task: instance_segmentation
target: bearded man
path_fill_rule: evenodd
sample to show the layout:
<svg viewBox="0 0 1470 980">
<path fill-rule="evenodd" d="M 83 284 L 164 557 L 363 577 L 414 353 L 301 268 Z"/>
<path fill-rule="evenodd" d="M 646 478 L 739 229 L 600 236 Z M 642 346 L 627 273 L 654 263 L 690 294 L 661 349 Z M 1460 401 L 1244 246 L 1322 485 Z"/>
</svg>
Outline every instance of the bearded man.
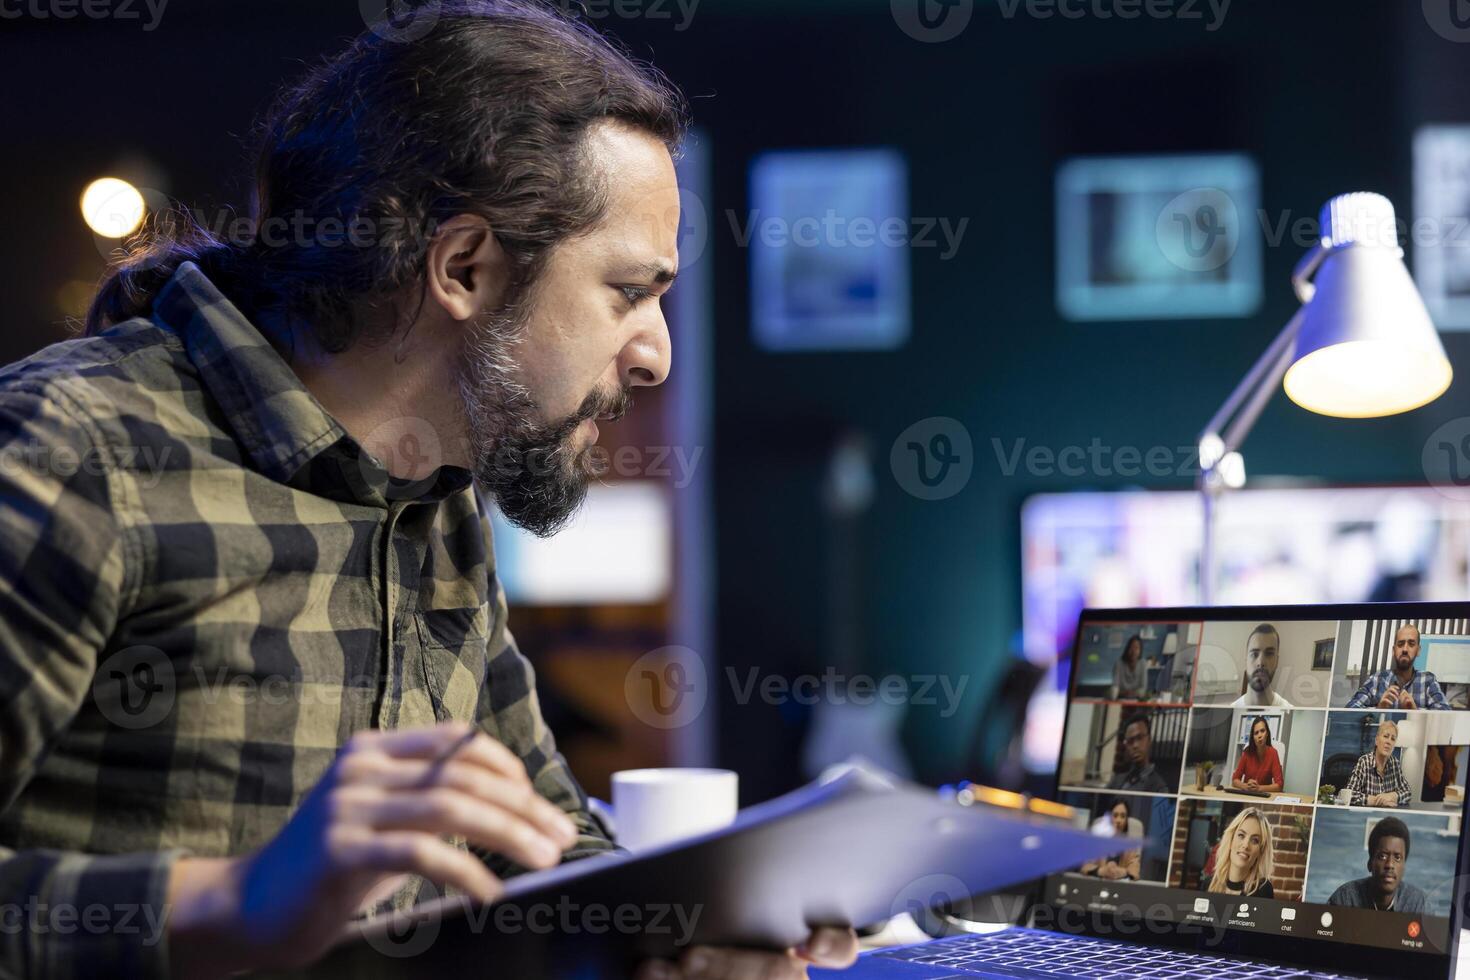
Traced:
<svg viewBox="0 0 1470 980">
<path fill-rule="evenodd" d="M 510 635 L 486 517 L 491 501 L 514 523 L 544 535 L 559 529 L 583 498 L 599 422 L 622 415 L 634 389 L 664 381 L 671 347 L 659 300 L 677 275 L 678 194 L 673 160 L 686 126 L 682 99 L 658 73 L 631 60 L 590 28 L 522 0 L 447 3 L 422 38 L 369 31 L 282 95 L 261 126 L 250 234 L 221 238 L 179 219 L 108 271 L 88 315 L 85 337 L 51 346 L 0 373 L 0 580 L 0 905 L 70 907 L 88 929 L 30 929 L 0 946 L 0 974 L 214 976 L 247 969 L 301 966 L 318 958 L 362 909 L 413 904 L 424 881 L 491 901 L 505 874 L 611 849 L 540 716 L 532 672 Z M 662 976 L 803 975 L 807 961 L 843 966 L 856 954 L 850 930 L 818 930 L 804 947 L 781 954 L 698 948 L 646 970 Z M 131 930 L 108 917 L 130 908 Z"/>
</svg>

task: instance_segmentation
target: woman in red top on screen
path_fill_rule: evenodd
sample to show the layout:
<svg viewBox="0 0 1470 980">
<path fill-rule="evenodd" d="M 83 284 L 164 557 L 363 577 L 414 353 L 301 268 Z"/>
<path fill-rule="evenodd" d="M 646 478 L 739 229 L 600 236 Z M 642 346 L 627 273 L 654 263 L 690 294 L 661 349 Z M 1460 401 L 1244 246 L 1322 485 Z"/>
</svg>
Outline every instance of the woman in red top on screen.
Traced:
<svg viewBox="0 0 1470 980">
<path fill-rule="evenodd" d="M 1270 792 L 1280 791 L 1283 787 L 1283 773 L 1278 754 L 1272 745 L 1270 732 L 1266 720 L 1258 715 L 1252 724 L 1249 744 L 1241 751 L 1237 767 L 1232 778 L 1232 785 L 1234 789 Z"/>
</svg>

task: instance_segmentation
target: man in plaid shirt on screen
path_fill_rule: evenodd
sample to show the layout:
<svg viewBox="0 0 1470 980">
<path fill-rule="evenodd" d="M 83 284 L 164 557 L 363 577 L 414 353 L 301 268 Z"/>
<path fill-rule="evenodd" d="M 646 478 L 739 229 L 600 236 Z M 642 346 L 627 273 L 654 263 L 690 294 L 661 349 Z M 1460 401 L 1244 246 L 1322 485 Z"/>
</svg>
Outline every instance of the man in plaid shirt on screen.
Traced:
<svg viewBox="0 0 1470 980">
<path fill-rule="evenodd" d="M 1398 733 L 1396 722 L 1385 719 L 1380 723 L 1375 741 L 1374 750 L 1363 755 L 1357 760 L 1346 787 L 1350 794 L 1350 805 L 1358 806 L 1407 807 L 1412 803 L 1412 793 L 1397 757 L 1393 755 Z"/>
</svg>

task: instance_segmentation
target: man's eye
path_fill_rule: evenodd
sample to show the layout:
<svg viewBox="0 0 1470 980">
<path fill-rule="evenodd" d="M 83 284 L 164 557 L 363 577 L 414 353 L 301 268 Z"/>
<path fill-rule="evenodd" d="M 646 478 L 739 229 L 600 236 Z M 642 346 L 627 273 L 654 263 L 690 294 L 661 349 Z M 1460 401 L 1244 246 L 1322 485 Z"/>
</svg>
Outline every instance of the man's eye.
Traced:
<svg viewBox="0 0 1470 980">
<path fill-rule="evenodd" d="M 634 286 L 618 286 L 619 290 L 623 293 L 624 297 L 631 306 L 635 306 L 652 295 L 648 289 Z"/>
</svg>

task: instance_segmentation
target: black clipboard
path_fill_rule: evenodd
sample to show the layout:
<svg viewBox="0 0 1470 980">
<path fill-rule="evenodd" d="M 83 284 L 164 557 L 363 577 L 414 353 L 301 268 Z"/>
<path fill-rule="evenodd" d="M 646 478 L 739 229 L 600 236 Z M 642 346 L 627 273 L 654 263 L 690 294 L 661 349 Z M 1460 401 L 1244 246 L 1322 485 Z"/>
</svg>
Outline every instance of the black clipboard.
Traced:
<svg viewBox="0 0 1470 980">
<path fill-rule="evenodd" d="M 804 941 L 813 925 L 863 926 L 880 922 L 918 906 L 927 907 L 1065 870 L 1116 851 L 1117 841 L 1075 829 L 1062 817 L 1033 812 L 1018 796 L 1011 807 L 979 802 L 967 806 L 917 785 L 894 783 L 856 769 L 825 785 L 813 785 L 741 812 L 733 826 L 633 855 L 598 856 L 510 879 L 505 895 L 487 907 L 444 897 L 407 911 L 353 925 L 345 939 L 315 966 L 294 975 L 372 977 L 598 977 L 627 975 L 646 956 L 674 956 L 691 943 L 783 949 Z"/>
</svg>

